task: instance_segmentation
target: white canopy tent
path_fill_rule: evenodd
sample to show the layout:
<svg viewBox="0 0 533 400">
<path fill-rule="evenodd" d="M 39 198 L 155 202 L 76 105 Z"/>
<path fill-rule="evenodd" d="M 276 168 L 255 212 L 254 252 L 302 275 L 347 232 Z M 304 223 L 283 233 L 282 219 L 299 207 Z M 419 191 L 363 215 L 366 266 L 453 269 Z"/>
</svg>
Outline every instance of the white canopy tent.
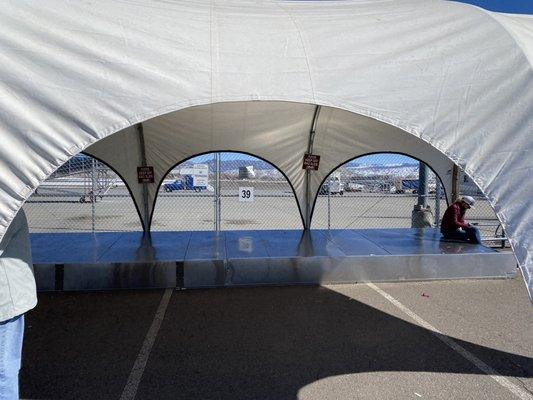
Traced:
<svg viewBox="0 0 533 400">
<path fill-rule="evenodd" d="M 396 151 L 417 157 L 434 168 L 451 194 L 447 172 L 455 162 L 472 178 L 488 198 L 506 230 L 531 295 L 533 291 L 533 206 L 531 202 L 533 162 L 533 17 L 495 14 L 465 4 L 430 0 L 302 2 L 272 1 L 224 1 L 150 2 L 137 0 L 79 2 L 59 1 L 21 1 L 4 3 L 0 18 L 0 239 L 18 210 L 43 180 L 72 156 L 84 150 L 115 167 L 129 186 L 147 228 L 157 195 L 157 184 L 173 165 L 198 153 L 221 150 L 243 151 L 257 155 L 276 165 L 288 178 L 295 192 L 305 225 L 309 226 L 312 204 L 323 178 L 336 166 L 356 156 L 377 151 Z M 137 185 L 136 168 L 144 163 L 154 167 L 156 184 Z M 321 156 L 320 170 L 307 174 L 302 168 L 303 154 L 310 151 Z"/>
</svg>

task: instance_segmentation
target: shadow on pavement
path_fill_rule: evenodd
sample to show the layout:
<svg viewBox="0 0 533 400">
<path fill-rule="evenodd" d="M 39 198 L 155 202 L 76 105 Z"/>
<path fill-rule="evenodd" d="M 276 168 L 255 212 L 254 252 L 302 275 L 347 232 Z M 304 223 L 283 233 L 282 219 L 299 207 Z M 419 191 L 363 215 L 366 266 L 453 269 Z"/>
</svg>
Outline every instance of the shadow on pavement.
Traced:
<svg viewBox="0 0 533 400">
<path fill-rule="evenodd" d="M 136 399 L 295 399 L 300 389 L 316 381 L 330 376 L 377 371 L 417 371 L 468 374 L 483 374 L 480 370 L 451 350 L 427 330 L 328 289 L 320 287 L 271 287 L 263 288 L 200 290 L 177 292 L 173 294 L 143 377 Z M 27 316 L 27 329 L 20 390 L 24 399 L 118 399 L 153 317 L 161 296 L 161 291 L 126 292 L 41 295 L 39 307 Z M 533 359 L 454 339 L 462 346 L 506 376 L 533 377 Z"/>
</svg>

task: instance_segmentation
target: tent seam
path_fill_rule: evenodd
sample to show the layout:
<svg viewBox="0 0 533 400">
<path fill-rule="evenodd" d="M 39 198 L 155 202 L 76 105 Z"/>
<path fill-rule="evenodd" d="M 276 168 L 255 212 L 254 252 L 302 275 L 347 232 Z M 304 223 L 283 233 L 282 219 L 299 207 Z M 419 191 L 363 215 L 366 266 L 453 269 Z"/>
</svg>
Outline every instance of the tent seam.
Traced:
<svg viewBox="0 0 533 400">
<path fill-rule="evenodd" d="M 513 41 L 515 45 L 519 48 L 523 56 L 528 62 L 529 67 L 532 72 L 533 70 L 533 60 L 528 57 L 526 52 L 514 33 L 505 26 L 495 15 L 500 14 L 503 16 L 507 16 L 511 14 L 503 13 L 497 13 L 489 11 L 480 7 L 468 4 L 468 6 L 472 8 L 476 9 L 482 14 L 486 15 L 498 24 L 498 26 L 504 30 Z"/>
<path fill-rule="evenodd" d="M 290 19 L 297 31 L 305 58 L 305 60 L 308 72 L 309 81 L 310 83 L 312 96 L 314 101 L 316 101 L 314 84 L 312 76 L 311 69 L 309 62 L 309 58 L 307 50 L 302 34 L 301 30 L 298 24 L 290 12 L 288 11 L 278 3 L 275 1 L 272 3 L 284 12 L 283 13 Z"/>
</svg>

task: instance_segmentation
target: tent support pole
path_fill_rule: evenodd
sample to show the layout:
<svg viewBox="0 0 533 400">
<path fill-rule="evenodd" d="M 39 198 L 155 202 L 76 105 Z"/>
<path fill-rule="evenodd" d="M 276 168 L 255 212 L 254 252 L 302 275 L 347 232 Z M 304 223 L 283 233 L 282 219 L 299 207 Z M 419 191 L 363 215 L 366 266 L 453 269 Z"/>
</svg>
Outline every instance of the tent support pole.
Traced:
<svg viewBox="0 0 533 400">
<path fill-rule="evenodd" d="M 305 200 L 306 204 L 305 215 L 305 224 L 304 229 L 309 230 L 311 226 L 311 202 L 312 202 L 310 190 L 310 177 L 311 171 L 306 169 L 305 176 L 305 182 L 306 186 L 305 193 Z M 315 109 L 312 122 L 311 127 L 309 134 L 307 153 L 312 155 L 315 135 L 318 118 L 321 109 L 321 105 L 317 105 Z"/>
<path fill-rule="evenodd" d="M 460 190 L 459 189 L 459 170 L 458 166 L 454 163 L 452 170 L 452 202 L 456 201 L 458 199 Z"/>
<path fill-rule="evenodd" d="M 142 183 L 142 195 L 143 203 L 142 208 L 143 218 L 144 236 L 150 236 L 149 227 L 149 221 L 150 217 L 149 210 L 149 202 L 148 183 Z M 141 161 L 141 167 L 147 167 L 146 154 L 146 149 L 145 144 L 143 127 L 142 123 L 138 123 L 137 127 L 139 135 L 139 142 Z"/>
</svg>

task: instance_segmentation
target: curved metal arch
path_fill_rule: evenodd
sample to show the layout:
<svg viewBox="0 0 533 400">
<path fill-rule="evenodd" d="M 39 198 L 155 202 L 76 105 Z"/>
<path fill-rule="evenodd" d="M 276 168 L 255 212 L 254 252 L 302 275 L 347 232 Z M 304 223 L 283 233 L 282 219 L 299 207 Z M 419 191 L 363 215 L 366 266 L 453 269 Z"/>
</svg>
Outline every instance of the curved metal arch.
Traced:
<svg viewBox="0 0 533 400">
<path fill-rule="evenodd" d="M 316 204 L 318 197 L 318 193 L 320 192 L 320 188 L 326 181 L 331 174 L 338 169 L 344 165 L 354 160 L 364 157 L 372 155 L 381 154 L 396 154 L 406 156 L 423 163 L 428 166 L 438 179 L 444 191 L 446 203 L 449 205 L 445 186 L 439 174 L 428 164 L 424 161 L 417 157 L 410 154 L 400 152 L 388 151 L 377 151 L 359 155 L 342 162 L 328 172 L 323 179 L 318 187 L 318 191 L 315 193 L 313 203 L 310 214 L 310 222 L 312 227 L 313 218 Z"/>
<path fill-rule="evenodd" d="M 301 220 L 302 226 L 303 228 L 305 224 L 304 217 L 300 205 L 297 199 L 296 193 L 292 183 L 285 173 L 277 166 L 270 161 L 264 158 L 248 152 L 232 150 L 218 150 L 214 151 L 209 151 L 198 153 L 183 159 L 176 163 L 171 166 L 162 176 L 157 186 L 158 189 L 155 196 L 152 209 L 149 220 L 148 227 L 148 232 L 151 232 L 151 228 L 154 214 L 156 209 L 157 201 L 160 192 L 159 188 L 160 188 L 165 178 L 176 166 L 181 164 L 196 157 L 208 154 L 217 153 L 224 153 L 243 154 L 254 157 L 263 161 L 271 165 L 278 171 L 281 173 L 290 186 L 293 193 L 293 198 L 297 205 Z"/>
</svg>

